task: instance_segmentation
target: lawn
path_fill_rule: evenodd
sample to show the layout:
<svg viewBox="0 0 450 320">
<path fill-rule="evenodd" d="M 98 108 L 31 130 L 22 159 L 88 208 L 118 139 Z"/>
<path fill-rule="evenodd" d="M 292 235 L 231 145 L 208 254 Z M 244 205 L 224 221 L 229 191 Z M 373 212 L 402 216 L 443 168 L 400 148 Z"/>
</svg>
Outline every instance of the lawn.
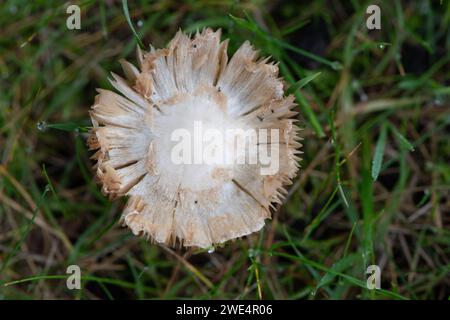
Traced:
<svg viewBox="0 0 450 320">
<path fill-rule="evenodd" d="M 37 1 L 5 0 L 0 3 L 0 299 L 323 299 L 450 299 L 450 5 L 449 1 L 192 1 Z M 264 55 L 278 62 L 287 92 L 295 95 L 303 145 L 301 167 L 282 205 L 277 205 L 266 225 L 260 232 L 208 249 L 168 247 L 135 236 L 118 222 L 127 199 L 108 200 L 94 180 L 93 160 L 85 142 L 91 126 L 89 112 L 98 88 L 113 89 L 108 80 L 111 72 L 123 75 L 119 61 L 122 57 L 136 64 L 136 46 L 164 48 L 178 30 L 193 33 L 206 27 L 222 30 L 222 39 L 230 39 L 228 51 L 229 56 L 247 39 Z M 381 29 L 369 30 L 366 24 L 369 4 L 378 4 L 381 14 Z M 66 11 L 68 2 L 80 6 L 81 29 L 68 29 L 66 22 L 70 15 Z M 70 290 L 66 285 L 69 265 L 78 265 L 81 271 L 81 290 Z M 367 272 L 372 264 L 379 271 L 380 289 L 369 289 L 366 281 L 373 271 Z"/>
</svg>

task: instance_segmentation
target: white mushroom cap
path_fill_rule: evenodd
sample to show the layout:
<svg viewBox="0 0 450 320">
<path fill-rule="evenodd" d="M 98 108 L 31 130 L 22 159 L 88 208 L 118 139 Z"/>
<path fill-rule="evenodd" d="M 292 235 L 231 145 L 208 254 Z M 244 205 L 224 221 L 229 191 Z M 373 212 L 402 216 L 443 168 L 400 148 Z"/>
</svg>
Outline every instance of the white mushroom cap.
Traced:
<svg viewBox="0 0 450 320">
<path fill-rule="evenodd" d="M 130 197 L 123 214 L 123 221 L 136 234 L 144 234 L 156 242 L 174 245 L 178 239 L 184 246 L 195 246 L 204 248 L 260 230 L 264 225 L 266 218 L 270 218 L 272 203 L 280 203 L 286 191 L 282 185 L 290 184 L 298 169 L 300 143 L 292 109 L 295 105 L 293 96 L 284 97 L 283 84 L 278 75 L 278 66 L 267 59 L 257 61 L 257 53 L 248 42 L 244 43 L 228 62 L 227 49 L 228 40 L 220 42 L 221 31 L 206 29 L 192 38 L 179 31 L 166 49 L 152 49 L 148 52 L 138 51 L 139 70 L 127 61 L 121 61 L 126 80 L 114 74 L 111 83 L 122 94 L 100 89 L 90 113 L 94 128 L 87 144 L 92 149 L 98 149 L 93 158 L 97 160 L 96 173 L 102 185 L 102 192 L 113 198 L 126 195 Z M 175 142 L 171 138 L 173 131 L 182 128 L 192 131 L 197 121 L 205 126 L 224 132 L 228 129 L 278 129 L 280 133 L 278 171 L 271 175 L 261 175 L 261 163 L 251 164 L 224 163 L 212 164 L 177 164 L 170 160 Z"/>
</svg>

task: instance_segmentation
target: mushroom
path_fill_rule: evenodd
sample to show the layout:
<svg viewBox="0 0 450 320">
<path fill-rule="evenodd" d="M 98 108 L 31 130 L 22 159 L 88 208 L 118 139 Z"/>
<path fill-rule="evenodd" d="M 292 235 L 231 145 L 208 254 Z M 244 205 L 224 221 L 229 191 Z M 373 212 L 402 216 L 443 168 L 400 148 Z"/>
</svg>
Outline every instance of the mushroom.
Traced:
<svg viewBox="0 0 450 320">
<path fill-rule="evenodd" d="M 130 228 L 135 235 L 142 235 L 159 243 L 174 245 L 179 241 L 181 245 L 205 248 L 258 231 L 264 226 L 266 218 L 270 218 L 275 203 L 280 203 L 286 194 L 285 185 L 291 184 L 299 166 L 300 140 L 293 109 L 295 105 L 293 95 L 284 96 L 282 79 L 278 77 L 278 65 L 266 59 L 258 59 L 258 52 L 246 40 L 229 61 L 227 54 L 228 40 L 220 42 L 221 32 L 206 29 L 192 37 L 179 30 L 166 49 L 151 49 L 147 52 L 137 49 L 138 68 L 126 61 L 120 61 L 126 78 L 113 74 L 110 82 L 120 94 L 100 88 L 90 112 L 93 127 L 87 143 L 91 150 L 97 150 L 92 158 L 96 160 L 94 168 L 104 194 L 114 198 L 125 195 L 129 197 L 121 221 Z M 257 141 L 252 140 L 257 151 L 271 147 L 272 160 L 277 162 L 276 172 L 262 174 L 263 163 L 243 161 L 179 163 L 173 161 L 175 143 L 173 137 L 176 130 L 183 129 L 192 132 L 197 122 L 220 133 L 233 129 L 258 131 Z M 230 140 L 236 137 L 225 135 L 223 148 L 229 150 Z M 240 156 L 251 148 L 249 143 L 234 154 Z M 277 131 L 278 136 L 269 134 Z"/>
</svg>

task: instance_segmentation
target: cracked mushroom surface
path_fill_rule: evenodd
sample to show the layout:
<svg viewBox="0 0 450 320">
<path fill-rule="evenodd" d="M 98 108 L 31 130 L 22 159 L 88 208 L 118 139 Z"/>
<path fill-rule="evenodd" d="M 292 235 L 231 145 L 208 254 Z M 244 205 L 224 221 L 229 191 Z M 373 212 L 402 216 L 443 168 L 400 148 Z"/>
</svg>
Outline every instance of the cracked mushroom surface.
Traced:
<svg viewBox="0 0 450 320">
<path fill-rule="evenodd" d="M 220 42 L 221 32 L 205 29 L 192 37 L 179 31 L 164 50 L 151 47 L 148 52 L 137 50 L 138 68 L 126 61 L 120 61 L 126 78 L 113 74 L 110 81 L 118 93 L 100 88 L 90 112 L 93 127 L 88 142 L 89 149 L 96 151 L 92 158 L 96 160 L 94 168 L 103 193 L 113 198 L 125 195 L 129 197 L 121 219 L 136 235 L 141 234 L 159 243 L 174 245 L 179 241 L 182 245 L 205 248 L 258 231 L 264 226 L 266 218 L 270 218 L 275 203 L 281 203 L 286 191 L 283 186 L 291 184 L 299 166 L 300 143 L 293 109 L 295 105 L 293 96 L 284 96 L 282 79 L 278 77 L 278 65 L 266 59 L 258 59 L 258 54 L 248 42 L 244 43 L 229 60 L 227 53 L 228 40 Z M 252 164 L 221 163 L 215 164 L 178 164 L 170 159 L 175 142 L 171 138 L 173 132 L 181 127 L 192 131 L 195 122 L 200 122 L 206 127 L 224 131 L 231 128 L 250 129 L 279 129 L 277 173 L 262 176 L 260 163 Z"/>
</svg>

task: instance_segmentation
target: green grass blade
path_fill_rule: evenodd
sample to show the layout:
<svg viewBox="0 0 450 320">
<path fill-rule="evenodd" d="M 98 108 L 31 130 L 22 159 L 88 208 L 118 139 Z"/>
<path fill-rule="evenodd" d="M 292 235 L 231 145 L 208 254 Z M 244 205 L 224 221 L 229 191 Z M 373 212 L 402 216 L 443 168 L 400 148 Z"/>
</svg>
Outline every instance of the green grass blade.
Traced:
<svg viewBox="0 0 450 320">
<path fill-rule="evenodd" d="M 387 132 L 387 128 L 385 124 L 383 124 L 381 128 L 381 132 L 378 139 L 376 144 L 375 149 L 374 155 L 372 163 L 371 175 L 373 180 L 376 181 L 379 175 L 381 169 L 383 158 L 386 142 Z"/>
<path fill-rule="evenodd" d="M 8 255 L 3 262 L 3 263 L 0 269 L 0 273 L 1 275 L 7 266 L 8 266 L 10 259 L 14 257 L 17 253 L 25 241 L 28 235 L 31 230 L 31 228 L 34 224 L 35 219 L 38 212 L 43 202 L 46 195 L 50 190 L 47 186 L 46 187 L 42 193 L 40 198 L 33 212 L 32 218 L 30 220 L 26 225 L 21 235 L 20 239 L 16 244 L 13 249 Z"/>
<path fill-rule="evenodd" d="M 413 145 L 403 136 L 395 126 L 390 123 L 389 124 L 389 128 L 392 132 L 396 138 L 401 147 L 405 149 L 410 151 L 414 151 L 415 149 Z"/>
<path fill-rule="evenodd" d="M 128 5 L 128 1 L 126 0 L 122 0 L 123 12 L 127 21 L 127 22 L 135 37 L 137 41 L 141 48 L 143 48 L 145 47 L 139 35 L 136 31 L 132 22 L 129 12 Z"/>
<path fill-rule="evenodd" d="M 300 80 L 294 84 L 290 86 L 288 90 L 285 92 L 288 94 L 292 93 L 302 88 L 319 76 L 320 76 L 321 72 L 317 72 L 317 73 L 310 75 Z"/>
</svg>

